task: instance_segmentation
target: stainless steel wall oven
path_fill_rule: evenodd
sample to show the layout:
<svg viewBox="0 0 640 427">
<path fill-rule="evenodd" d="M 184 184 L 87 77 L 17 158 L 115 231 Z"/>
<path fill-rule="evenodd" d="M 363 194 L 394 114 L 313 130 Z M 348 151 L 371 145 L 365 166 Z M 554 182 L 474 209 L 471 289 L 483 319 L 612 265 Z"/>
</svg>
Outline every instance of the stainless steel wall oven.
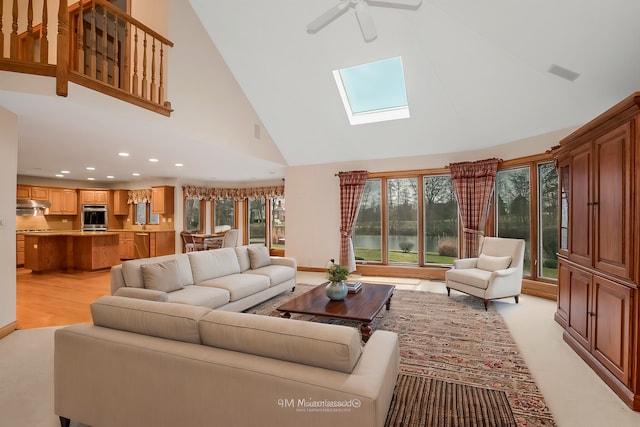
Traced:
<svg viewBox="0 0 640 427">
<path fill-rule="evenodd" d="M 108 226 L 108 212 L 107 205 L 82 205 L 82 231 L 106 231 Z"/>
</svg>

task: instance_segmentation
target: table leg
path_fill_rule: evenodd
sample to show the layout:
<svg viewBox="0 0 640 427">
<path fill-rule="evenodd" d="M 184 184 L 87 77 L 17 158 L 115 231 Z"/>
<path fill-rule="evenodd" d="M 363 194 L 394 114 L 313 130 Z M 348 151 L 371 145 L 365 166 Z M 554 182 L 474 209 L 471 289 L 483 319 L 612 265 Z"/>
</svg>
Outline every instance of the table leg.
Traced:
<svg viewBox="0 0 640 427">
<path fill-rule="evenodd" d="M 362 335 L 362 340 L 366 343 L 370 337 L 372 333 L 372 329 L 369 324 L 370 323 L 362 323 L 360 327 L 361 337 Z"/>
<path fill-rule="evenodd" d="M 390 310 L 391 300 L 391 299 L 393 295 L 393 294 L 389 296 L 389 298 L 386 303 L 386 310 Z"/>
<path fill-rule="evenodd" d="M 281 313 L 281 317 L 289 319 L 290 317 L 291 319 L 291 314 L 288 312 L 283 312 L 285 313 Z"/>
</svg>

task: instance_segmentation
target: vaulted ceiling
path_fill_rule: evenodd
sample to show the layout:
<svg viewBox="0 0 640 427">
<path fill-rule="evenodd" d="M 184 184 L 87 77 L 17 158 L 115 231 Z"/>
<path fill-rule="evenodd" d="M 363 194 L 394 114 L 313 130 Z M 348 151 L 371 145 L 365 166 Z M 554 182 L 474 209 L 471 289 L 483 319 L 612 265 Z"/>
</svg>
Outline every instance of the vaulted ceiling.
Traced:
<svg viewBox="0 0 640 427">
<path fill-rule="evenodd" d="M 307 33 L 306 25 L 337 4 L 340 0 L 169 0 L 168 37 L 176 44 L 169 56 L 168 96 L 175 110 L 169 120 L 110 99 L 73 87 L 68 99 L 13 91 L 0 81 L 0 104 L 18 113 L 20 126 L 19 174 L 50 176 L 66 161 L 83 167 L 90 160 L 131 178 L 112 153 L 127 143 L 134 147 L 145 176 L 165 176 L 196 180 L 239 181 L 280 178 L 287 166 L 354 160 L 425 155 L 471 150 L 492 146 L 580 125 L 640 88 L 640 25 L 640 3 L 636 0 L 539 0 L 535 2 L 504 0 L 424 0 L 418 8 L 383 7 L 370 0 L 370 13 L 378 32 L 375 41 L 364 41 L 353 8 L 314 34 Z M 400 55 L 403 59 L 411 118 L 356 126 L 349 125 L 332 76 L 332 70 Z M 580 74 L 573 82 L 548 71 L 553 65 Z M 162 156 L 167 164 L 143 165 L 147 156 Z M 172 161 L 182 161 L 189 166 L 176 171 Z M 53 163 L 50 170 L 43 170 L 45 162 Z"/>
</svg>

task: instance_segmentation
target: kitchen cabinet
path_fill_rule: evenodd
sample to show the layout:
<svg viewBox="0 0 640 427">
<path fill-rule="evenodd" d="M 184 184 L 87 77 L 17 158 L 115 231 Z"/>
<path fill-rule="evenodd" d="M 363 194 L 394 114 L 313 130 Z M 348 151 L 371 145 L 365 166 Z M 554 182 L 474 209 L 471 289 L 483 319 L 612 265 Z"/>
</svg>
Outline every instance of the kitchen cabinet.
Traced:
<svg viewBox="0 0 640 427">
<path fill-rule="evenodd" d="M 78 198 L 77 191 L 73 189 L 57 188 L 49 188 L 49 200 L 51 204 L 48 213 L 50 215 L 76 215 L 78 212 Z"/>
<path fill-rule="evenodd" d="M 81 204 L 101 204 L 108 205 L 108 190 L 80 190 L 80 194 Z"/>
<path fill-rule="evenodd" d="M 640 154 L 640 92 L 626 99 L 562 140 L 552 151 L 559 172 L 560 198 L 558 302 L 555 319 L 564 329 L 563 338 L 633 410 L 640 411 L 640 269 L 640 173 L 634 165 Z"/>
<path fill-rule="evenodd" d="M 147 230 L 141 230 L 139 231 L 128 231 L 120 232 L 120 238 L 119 242 L 120 248 L 120 258 L 124 260 L 131 259 L 169 255 L 175 253 L 175 232 L 172 230 L 163 231 Z"/>
<path fill-rule="evenodd" d="M 17 185 L 16 198 L 19 199 L 47 200 L 49 200 L 49 188 L 45 187 L 33 186 L 19 184 Z"/>
<path fill-rule="evenodd" d="M 16 233 L 16 266 L 20 266 L 24 265 L 24 235 L 20 233 Z"/>
<path fill-rule="evenodd" d="M 152 188 L 152 213 L 155 214 L 172 215 L 174 212 L 174 186 L 157 186 Z"/>
<path fill-rule="evenodd" d="M 119 241 L 119 254 L 121 259 L 124 260 L 130 259 L 134 259 L 135 256 L 134 251 L 134 232 L 120 232 Z"/>
<path fill-rule="evenodd" d="M 113 215 L 129 215 L 129 204 L 127 203 L 128 199 L 128 190 L 113 190 Z"/>
<path fill-rule="evenodd" d="M 166 255 L 175 254 L 175 233 L 172 229 L 171 231 L 160 231 L 154 232 L 150 234 L 150 257 Z"/>
</svg>

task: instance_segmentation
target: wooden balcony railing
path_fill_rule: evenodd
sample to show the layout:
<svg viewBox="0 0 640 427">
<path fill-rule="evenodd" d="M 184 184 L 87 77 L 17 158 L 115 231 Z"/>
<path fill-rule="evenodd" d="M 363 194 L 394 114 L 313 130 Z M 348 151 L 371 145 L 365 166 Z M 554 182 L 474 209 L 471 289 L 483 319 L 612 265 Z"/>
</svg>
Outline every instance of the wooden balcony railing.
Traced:
<svg viewBox="0 0 640 427">
<path fill-rule="evenodd" d="M 172 42 L 104 0 L 81 0 L 69 7 L 66 0 L 60 0 L 58 7 L 58 27 L 54 58 L 49 48 L 48 29 L 50 17 L 46 0 L 42 2 L 42 10 L 34 22 L 33 0 L 12 0 L 12 5 L 0 0 L 0 70 L 42 75 L 56 77 L 56 94 L 67 97 L 69 81 L 167 116 L 172 112 L 171 105 L 165 98 L 166 89 L 167 55 L 168 48 L 173 46 Z M 7 16 L 11 16 L 11 31 L 6 41 L 4 30 L 7 26 Z"/>
</svg>

